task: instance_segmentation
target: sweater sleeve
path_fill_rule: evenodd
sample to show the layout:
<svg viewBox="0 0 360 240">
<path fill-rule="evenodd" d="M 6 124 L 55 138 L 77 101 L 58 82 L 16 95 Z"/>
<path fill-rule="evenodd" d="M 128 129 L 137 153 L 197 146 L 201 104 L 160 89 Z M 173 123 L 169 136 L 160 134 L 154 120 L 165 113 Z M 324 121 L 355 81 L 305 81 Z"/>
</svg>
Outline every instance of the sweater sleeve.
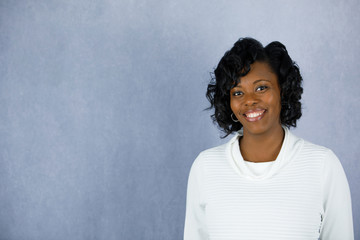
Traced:
<svg viewBox="0 0 360 240">
<path fill-rule="evenodd" d="M 340 239 L 345 240 L 353 240 L 354 238 L 353 226 L 352 211 L 350 190 L 346 176 L 342 166 L 339 160 L 331 150 L 329 150 L 325 158 L 324 163 L 322 179 L 323 205 L 324 212 L 322 229 L 320 235 L 320 239 L 325 240 L 336 240 Z"/>
<path fill-rule="evenodd" d="M 184 240 L 204 240 L 208 239 L 208 235 L 205 220 L 205 209 L 203 181 L 203 166 L 200 155 L 194 162 L 191 168 L 188 180 L 187 194 L 186 205 L 186 212 L 184 234 Z"/>
</svg>

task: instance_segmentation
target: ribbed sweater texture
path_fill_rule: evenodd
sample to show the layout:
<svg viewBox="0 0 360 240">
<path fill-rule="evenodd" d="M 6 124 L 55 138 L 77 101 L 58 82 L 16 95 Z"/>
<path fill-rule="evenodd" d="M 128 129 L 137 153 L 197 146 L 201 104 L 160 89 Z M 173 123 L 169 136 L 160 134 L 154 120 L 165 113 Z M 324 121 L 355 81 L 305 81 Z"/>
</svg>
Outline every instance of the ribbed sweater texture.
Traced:
<svg viewBox="0 0 360 240">
<path fill-rule="evenodd" d="M 270 163 L 255 163 L 247 164 L 241 156 L 238 141 L 242 135 L 241 131 L 226 144 L 201 152 L 194 162 L 189 175 L 187 195 L 184 240 L 293 240 L 297 239 L 350 240 L 354 240 L 350 192 L 345 173 L 340 162 L 333 152 L 327 148 L 313 144 L 295 136 L 284 126 L 285 136 L 279 155 L 276 160 Z"/>
</svg>

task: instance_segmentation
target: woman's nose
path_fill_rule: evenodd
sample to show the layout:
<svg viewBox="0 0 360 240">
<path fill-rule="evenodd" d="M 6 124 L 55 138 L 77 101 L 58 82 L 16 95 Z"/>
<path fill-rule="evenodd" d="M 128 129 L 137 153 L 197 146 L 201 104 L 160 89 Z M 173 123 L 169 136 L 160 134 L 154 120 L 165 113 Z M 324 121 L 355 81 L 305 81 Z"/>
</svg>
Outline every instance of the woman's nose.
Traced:
<svg viewBox="0 0 360 240">
<path fill-rule="evenodd" d="M 257 99 L 255 94 L 251 93 L 247 94 L 245 94 L 245 102 L 244 100 L 245 106 L 252 106 L 257 104 L 258 103 L 258 99 Z"/>
</svg>

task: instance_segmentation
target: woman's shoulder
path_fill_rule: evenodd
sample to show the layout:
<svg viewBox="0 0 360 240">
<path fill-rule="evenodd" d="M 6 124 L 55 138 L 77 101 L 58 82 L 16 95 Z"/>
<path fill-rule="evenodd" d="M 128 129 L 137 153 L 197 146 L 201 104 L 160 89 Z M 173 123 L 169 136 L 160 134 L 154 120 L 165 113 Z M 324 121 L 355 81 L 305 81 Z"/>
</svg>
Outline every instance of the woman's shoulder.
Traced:
<svg viewBox="0 0 360 240">
<path fill-rule="evenodd" d="M 325 154 L 331 151 L 330 149 L 324 146 L 317 144 L 314 143 L 307 140 L 303 140 L 303 149 L 306 151 L 311 153 L 312 152 L 316 153 L 316 152 L 320 153 L 324 153 Z"/>
<path fill-rule="evenodd" d="M 307 156 L 307 158 L 312 160 L 312 161 L 316 159 L 321 160 L 321 161 L 324 166 L 333 167 L 341 165 L 340 161 L 336 155 L 330 148 L 317 144 L 311 142 L 306 140 L 303 140 L 303 145 L 301 153 L 302 156 Z"/>
<path fill-rule="evenodd" d="M 300 161 L 297 161 L 310 166 L 317 165 L 321 166 L 326 165 L 337 165 L 340 163 L 339 160 L 333 151 L 329 148 L 325 146 L 320 145 L 296 136 L 289 132 L 289 137 L 291 140 L 288 149 L 287 154 L 293 156 Z"/>
<path fill-rule="evenodd" d="M 204 157 L 210 157 L 214 155 L 224 154 L 226 150 L 227 142 L 226 144 L 222 144 L 214 147 L 209 148 L 200 152 L 199 155 L 199 156 Z"/>
<path fill-rule="evenodd" d="M 287 129 L 285 129 L 288 135 L 289 140 L 289 144 L 288 144 L 290 148 L 294 148 L 301 145 L 301 151 L 303 154 L 310 155 L 322 155 L 327 154 L 332 151 L 328 148 L 324 146 L 317 144 L 316 144 L 301 137 L 299 137 Z"/>
<path fill-rule="evenodd" d="M 207 149 L 202 151 L 199 153 L 198 158 L 205 159 L 213 159 L 211 158 L 218 159 L 224 157 L 226 157 L 229 152 L 230 147 L 232 143 L 238 140 L 238 135 L 235 135 L 227 142 L 223 144 L 213 147 Z"/>
</svg>

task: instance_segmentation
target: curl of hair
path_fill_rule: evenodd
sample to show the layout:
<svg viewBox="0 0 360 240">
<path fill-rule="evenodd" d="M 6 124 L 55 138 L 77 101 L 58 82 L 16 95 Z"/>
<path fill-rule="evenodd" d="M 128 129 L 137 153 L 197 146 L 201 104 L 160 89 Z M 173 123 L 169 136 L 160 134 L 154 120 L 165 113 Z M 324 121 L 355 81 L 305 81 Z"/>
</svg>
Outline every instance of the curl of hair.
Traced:
<svg viewBox="0 0 360 240">
<path fill-rule="evenodd" d="M 289 56 L 285 46 L 281 43 L 277 41 L 272 42 L 264 48 L 260 42 L 252 38 L 240 38 L 231 49 L 224 54 L 214 72 L 207 88 L 206 96 L 211 105 L 208 109 L 214 108 L 215 112 L 211 116 L 212 119 L 225 134 L 222 138 L 224 138 L 235 131 L 239 131 L 242 127 L 241 122 L 234 122 L 231 117 L 232 111 L 230 107 L 230 90 L 240 82 L 242 77 L 246 75 L 251 69 L 251 65 L 255 62 L 264 62 L 268 64 L 273 72 L 277 75 L 281 93 L 281 105 L 280 120 L 282 124 L 288 127 L 296 127 L 296 122 L 301 116 L 301 96 L 303 92 L 302 83 L 302 78 L 298 66 Z"/>
</svg>

